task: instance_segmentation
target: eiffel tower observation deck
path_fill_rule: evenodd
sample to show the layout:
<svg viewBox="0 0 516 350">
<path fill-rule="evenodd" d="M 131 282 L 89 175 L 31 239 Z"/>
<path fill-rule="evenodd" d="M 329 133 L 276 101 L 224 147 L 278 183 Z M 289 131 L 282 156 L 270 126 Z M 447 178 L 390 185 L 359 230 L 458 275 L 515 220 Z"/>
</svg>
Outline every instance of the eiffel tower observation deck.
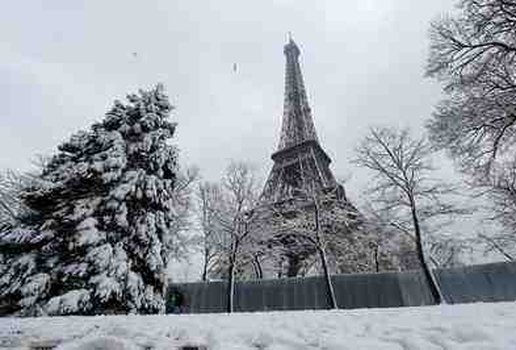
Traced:
<svg viewBox="0 0 516 350">
<path fill-rule="evenodd" d="M 262 203 L 272 203 L 285 200 L 304 192 L 339 187 L 341 196 L 345 195 L 343 189 L 337 182 L 329 167 L 331 160 L 319 143 L 306 93 L 299 61 L 300 50 L 294 41 L 290 38 L 288 43 L 284 47 L 284 52 L 286 59 L 285 88 L 283 113 L 280 139 L 277 151 L 272 154 L 274 164 L 264 187 L 261 197 Z"/>
</svg>

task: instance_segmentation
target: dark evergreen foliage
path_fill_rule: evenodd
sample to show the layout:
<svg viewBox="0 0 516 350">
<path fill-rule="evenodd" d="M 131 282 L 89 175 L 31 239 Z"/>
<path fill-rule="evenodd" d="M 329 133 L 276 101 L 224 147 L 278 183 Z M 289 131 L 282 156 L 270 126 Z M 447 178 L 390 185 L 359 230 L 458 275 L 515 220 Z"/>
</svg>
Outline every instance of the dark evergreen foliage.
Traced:
<svg viewBox="0 0 516 350">
<path fill-rule="evenodd" d="M 93 125 L 89 130 L 79 132 L 58 147 L 58 151 L 43 168 L 41 174 L 22 191 L 22 202 L 31 210 L 26 226 L 0 233 L 0 245 L 6 249 L 0 250 L 0 304 L 16 304 L 11 310 L 23 315 L 58 314 L 141 313 L 156 313 L 165 311 L 166 265 L 175 240 L 171 232 L 176 218 L 172 198 L 177 174 L 176 149 L 167 142 L 174 134 L 175 124 L 169 121 L 171 107 L 161 85 L 153 89 L 128 96 L 128 103 L 116 102 L 102 121 Z"/>
</svg>

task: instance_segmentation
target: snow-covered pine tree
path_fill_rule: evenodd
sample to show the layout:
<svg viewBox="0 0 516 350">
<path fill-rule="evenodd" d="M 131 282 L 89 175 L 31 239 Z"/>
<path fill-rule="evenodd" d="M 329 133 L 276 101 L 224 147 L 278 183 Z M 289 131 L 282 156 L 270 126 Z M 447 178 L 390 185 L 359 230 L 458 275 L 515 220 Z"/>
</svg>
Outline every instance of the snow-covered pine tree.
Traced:
<svg viewBox="0 0 516 350">
<path fill-rule="evenodd" d="M 23 203 L 33 211 L 31 225 L 26 228 L 0 234 L 0 245 L 7 247 L 0 261 L 4 263 L 0 284 L 0 305 L 15 305 L 19 315 L 129 313 L 157 313 L 165 311 L 166 272 L 167 261 L 177 239 L 170 234 L 175 218 L 173 196 L 177 170 L 176 159 L 176 148 L 167 142 L 174 134 L 175 124 L 168 120 L 172 108 L 160 84 L 153 89 L 130 95 L 126 104 L 117 101 L 101 122 L 95 124 L 87 131 L 81 131 L 59 146 L 57 154 L 45 165 L 39 178 L 23 190 Z"/>
</svg>

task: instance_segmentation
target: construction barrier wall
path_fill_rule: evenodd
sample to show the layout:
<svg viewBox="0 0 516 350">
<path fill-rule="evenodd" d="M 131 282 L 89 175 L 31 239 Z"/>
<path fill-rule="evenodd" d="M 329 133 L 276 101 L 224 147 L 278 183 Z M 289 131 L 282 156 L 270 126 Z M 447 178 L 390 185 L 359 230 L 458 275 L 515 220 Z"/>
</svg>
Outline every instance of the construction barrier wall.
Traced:
<svg viewBox="0 0 516 350">
<path fill-rule="evenodd" d="M 333 283 L 339 308 L 358 308 L 414 306 L 433 304 L 432 299 L 421 271 L 409 271 L 407 272 L 398 272 L 340 275 L 332 276 Z M 233 311 L 242 312 L 277 310 L 291 310 L 324 309 L 329 308 L 326 283 L 323 276 L 266 280 L 236 281 Z M 496 263 L 457 268 L 433 270 L 446 302 L 451 303 L 503 301 L 516 300 L 516 263 Z M 227 281 L 175 284 L 170 286 L 167 310 L 171 313 L 202 313 L 225 312 L 227 308 Z"/>
</svg>

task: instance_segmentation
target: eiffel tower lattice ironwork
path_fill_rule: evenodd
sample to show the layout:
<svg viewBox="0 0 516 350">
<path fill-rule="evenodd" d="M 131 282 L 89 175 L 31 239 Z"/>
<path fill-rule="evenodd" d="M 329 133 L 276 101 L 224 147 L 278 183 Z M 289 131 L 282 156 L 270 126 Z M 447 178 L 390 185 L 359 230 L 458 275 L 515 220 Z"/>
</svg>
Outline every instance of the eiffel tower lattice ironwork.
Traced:
<svg viewBox="0 0 516 350">
<path fill-rule="evenodd" d="M 346 198 L 343 186 L 337 182 L 330 168 L 331 159 L 323 149 L 319 143 L 305 89 L 299 61 L 300 49 L 290 37 L 288 42 L 284 47 L 286 62 L 284 104 L 280 139 L 278 147 L 271 157 L 274 163 L 267 180 L 260 198 L 260 205 L 264 208 L 271 206 L 277 208 L 290 215 L 295 212 L 310 210 L 311 206 L 307 198 L 322 194 L 334 202 L 333 206 L 338 213 L 356 222 L 359 215 L 358 211 Z M 287 264 L 285 272 L 280 266 L 279 275 L 295 276 L 299 273 L 305 260 L 312 256 L 315 252 L 313 245 L 307 243 L 293 232 L 277 234 L 271 232 L 274 241 L 281 246 L 282 256 L 279 265 L 285 260 Z"/>
<path fill-rule="evenodd" d="M 271 157 L 274 162 L 272 169 L 266 182 L 261 197 L 262 203 L 275 203 L 296 196 L 297 193 L 315 189 L 339 188 L 340 196 L 344 196 L 343 188 L 337 182 L 329 167 L 331 160 L 319 143 L 305 89 L 302 75 L 298 58 L 301 52 L 291 37 L 284 47 L 284 52 L 286 59 L 284 106 L 280 139 L 278 149 Z"/>
</svg>

